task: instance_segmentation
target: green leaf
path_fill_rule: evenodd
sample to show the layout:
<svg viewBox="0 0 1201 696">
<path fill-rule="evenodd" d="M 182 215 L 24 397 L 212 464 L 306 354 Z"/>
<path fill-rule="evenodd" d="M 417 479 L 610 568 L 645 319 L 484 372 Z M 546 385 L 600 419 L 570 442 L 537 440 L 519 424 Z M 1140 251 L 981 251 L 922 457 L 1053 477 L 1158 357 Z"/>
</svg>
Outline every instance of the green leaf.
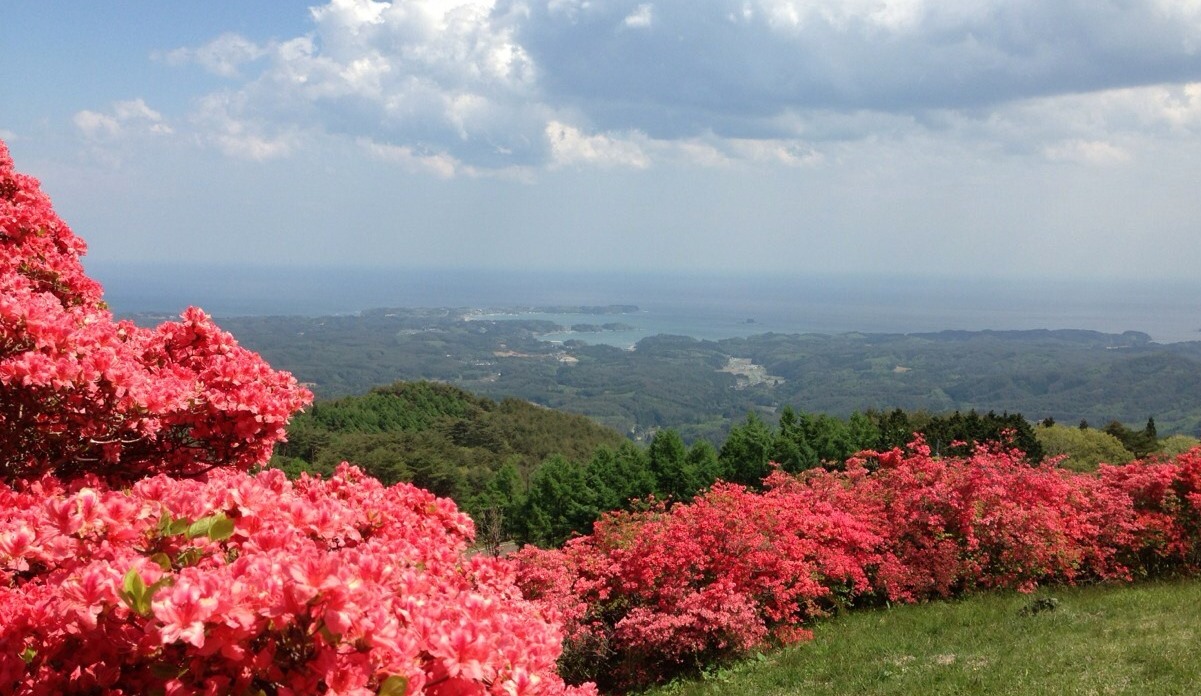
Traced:
<svg viewBox="0 0 1201 696">
<path fill-rule="evenodd" d="M 143 579 L 135 568 L 131 568 L 124 576 L 122 590 L 118 593 L 122 600 L 136 613 L 143 616 L 150 614 L 153 591 L 147 587 Z"/>
<path fill-rule="evenodd" d="M 394 675 L 385 679 L 381 684 L 379 692 L 379 696 L 403 696 L 407 691 L 408 680 L 406 676 Z"/>
<path fill-rule="evenodd" d="M 185 518 L 174 518 L 169 511 L 164 508 L 157 527 L 158 534 L 160 537 L 177 535 L 186 531 L 191 523 Z"/>
<path fill-rule="evenodd" d="M 186 537 L 189 539 L 208 535 L 214 520 L 214 516 L 208 516 L 199 519 L 192 523 L 186 530 Z"/>
<path fill-rule="evenodd" d="M 219 541 L 229 538 L 235 529 L 234 522 L 221 513 L 216 513 L 197 520 L 189 525 L 185 535 L 190 539 L 206 536 L 215 541 Z"/>
<path fill-rule="evenodd" d="M 148 596 L 151 597 L 156 593 L 158 589 L 164 586 L 174 584 L 175 578 L 173 575 L 164 574 L 160 579 L 148 587 Z"/>
<path fill-rule="evenodd" d="M 170 571 L 172 568 L 172 563 L 170 558 L 166 553 L 159 552 L 151 556 L 149 560 L 150 560 L 158 565 L 165 571 Z"/>
<path fill-rule="evenodd" d="M 175 561 L 175 565 L 181 568 L 190 566 L 194 564 L 201 558 L 202 554 L 201 549 L 194 547 L 190 547 L 183 550 L 177 557 Z"/>
<path fill-rule="evenodd" d="M 215 541 L 221 541 L 231 537 L 235 528 L 235 522 L 229 519 L 222 514 L 218 514 L 210 526 L 208 533 L 209 538 Z"/>
<path fill-rule="evenodd" d="M 146 586 L 140 574 L 135 568 L 131 568 L 124 577 L 123 582 L 123 588 L 125 592 L 135 596 L 140 596 L 144 594 L 146 590 Z"/>
</svg>

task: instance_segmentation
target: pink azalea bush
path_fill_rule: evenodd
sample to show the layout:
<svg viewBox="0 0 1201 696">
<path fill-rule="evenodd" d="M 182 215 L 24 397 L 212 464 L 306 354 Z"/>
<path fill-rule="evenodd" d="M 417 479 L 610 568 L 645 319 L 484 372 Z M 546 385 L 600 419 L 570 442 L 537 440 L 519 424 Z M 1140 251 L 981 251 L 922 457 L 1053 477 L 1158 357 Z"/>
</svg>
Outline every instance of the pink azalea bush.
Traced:
<svg viewBox="0 0 1201 696">
<path fill-rule="evenodd" d="M 293 483 L 275 469 L 252 476 L 230 470 L 213 471 L 204 481 L 185 481 L 158 475 L 117 491 L 87 477 L 67 485 L 50 476 L 0 491 L 0 506 L 11 511 L 0 530 L 0 611 L 6 626 L 0 641 L 0 684 L 18 683 L 17 693 L 145 693 L 159 687 L 172 694 L 206 693 L 353 694 L 513 694 L 562 692 L 553 671 L 562 636 L 537 607 L 521 599 L 510 563 L 481 557 L 464 558 L 474 528 L 450 501 L 405 484 L 388 488 L 345 464 L 328 481 L 305 477 Z"/>
<path fill-rule="evenodd" d="M 0 142 L 0 448 L 0 482 L 52 473 L 68 477 L 88 472 L 112 481 L 130 481 L 156 473 L 195 475 L 218 465 L 246 469 L 268 457 L 290 415 L 312 398 L 288 373 L 273 371 L 258 355 L 241 347 L 198 309 L 188 308 L 180 322 L 166 323 L 153 330 L 114 320 L 102 299 L 100 286 L 85 274 L 80 259 L 87 247 L 56 214 L 34 178 L 15 172 L 6 147 Z"/>
<path fill-rule="evenodd" d="M 291 483 L 279 472 L 246 473 L 266 460 L 291 414 L 312 398 L 288 373 L 274 371 L 195 308 L 154 330 L 114 321 L 79 261 L 86 247 L 55 214 L 36 180 L 15 172 L 7 148 L 0 142 L 0 694 L 538 694 L 595 693 L 593 687 L 567 688 L 554 672 L 562 637 L 553 611 L 523 600 L 510 562 L 466 556 L 474 527 L 450 502 L 405 484 L 388 488 L 345 464 L 328 480 L 303 477 Z"/>
<path fill-rule="evenodd" d="M 1166 460 L 1157 459 L 1118 466 L 1100 466 L 1098 473 L 1105 487 L 1122 493 L 1129 497 L 1134 539 L 1128 548 L 1123 549 L 1128 564 L 1142 574 L 1170 572 L 1180 569 L 1190 572 L 1201 570 L 1201 449 L 1196 449 Z"/>
<path fill-rule="evenodd" d="M 589 536 L 573 539 L 560 550 L 522 549 L 519 583 L 527 595 L 556 607 L 567 624 L 565 677 L 594 680 L 618 690 L 652 682 L 763 646 L 806 639 L 805 624 L 838 608 L 889 601 L 912 602 L 988 588 L 1008 588 L 1028 592 L 1045 583 L 1121 581 L 1164 570 L 1196 571 L 1201 560 L 1201 449 L 1167 462 L 1140 462 L 1102 469 L 1098 475 L 1076 474 L 1049 463 L 1030 467 L 1021 451 L 982 447 L 969 457 L 935 458 L 919 439 L 908 451 L 866 452 L 848 461 L 844 471 L 815 470 L 795 476 L 773 473 L 763 494 L 721 483 L 689 504 L 606 516 Z"/>
</svg>

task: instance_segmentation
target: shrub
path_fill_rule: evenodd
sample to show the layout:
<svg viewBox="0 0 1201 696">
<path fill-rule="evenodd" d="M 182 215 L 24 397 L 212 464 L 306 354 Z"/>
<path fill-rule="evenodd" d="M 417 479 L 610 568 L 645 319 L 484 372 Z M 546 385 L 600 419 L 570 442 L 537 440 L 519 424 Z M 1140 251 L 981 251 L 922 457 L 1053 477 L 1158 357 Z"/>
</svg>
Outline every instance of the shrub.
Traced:
<svg viewBox="0 0 1201 696">
<path fill-rule="evenodd" d="M 756 493 L 734 484 L 720 484 L 690 503 L 636 513 L 612 513 L 598 522 L 592 535 L 574 539 L 559 551 L 521 550 L 518 580 L 525 594 L 555 607 L 566 620 L 566 677 L 620 689 L 639 686 L 740 655 L 765 644 L 803 639 L 806 622 L 840 608 L 886 601 L 914 602 L 981 589 L 1008 588 L 1028 592 L 1045 583 L 1127 580 L 1139 575 L 1197 568 L 1201 521 L 1201 449 L 1167 462 L 1137 462 L 1091 474 L 1074 473 L 1050 463 L 1032 467 L 1020 450 L 980 446 L 970 456 L 937 458 L 920 439 L 906 451 L 864 452 L 848 461 L 844 471 L 811 470 L 792 477 L 777 471 L 765 479 L 766 492 Z"/>
<path fill-rule="evenodd" d="M 507 561 L 466 557 L 473 524 L 448 501 L 405 484 L 388 488 L 345 463 L 327 480 L 305 477 L 290 483 L 280 471 L 246 472 L 266 460 L 291 414 L 311 399 L 289 374 L 275 371 L 194 308 L 154 330 L 114 321 L 79 261 L 86 247 L 54 213 L 34 179 L 14 172 L 7 148 L 0 145 L 0 691 L 22 694 L 554 694 L 595 689 L 566 689 L 553 670 L 562 637 L 552 614 L 522 599 Z"/>
</svg>

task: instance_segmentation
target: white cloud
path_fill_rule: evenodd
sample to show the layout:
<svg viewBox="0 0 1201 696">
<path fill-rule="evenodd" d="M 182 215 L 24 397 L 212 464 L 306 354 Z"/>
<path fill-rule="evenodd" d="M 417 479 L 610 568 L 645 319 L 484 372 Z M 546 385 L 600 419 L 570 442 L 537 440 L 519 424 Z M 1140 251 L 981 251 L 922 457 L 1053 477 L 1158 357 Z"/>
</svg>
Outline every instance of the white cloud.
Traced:
<svg viewBox="0 0 1201 696">
<path fill-rule="evenodd" d="M 1108 142 L 1099 141 L 1072 140 L 1049 146 L 1044 149 L 1045 156 L 1052 161 L 1071 162 L 1088 165 L 1108 165 L 1125 163 L 1130 160 L 1130 154 L 1120 147 Z"/>
<path fill-rule="evenodd" d="M 167 124 L 160 113 L 150 108 L 142 98 L 132 100 L 115 102 L 109 114 L 84 109 L 74 115 L 73 121 L 78 130 L 89 140 L 100 141 L 112 140 L 123 136 L 142 134 L 165 135 L 173 133 L 173 129 Z"/>
<path fill-rule="evenodd" d="M 125 124 L 134 123 L 153 133 L 168 134 L 172 132 L 171 128 L 165 124 L 162 115 L 158 112 L 148 107 L 142 99 L 137 100 L 116 102 L 113 108 L 114 117 L 120 122 Z"/>
<path fill-rule="evenodd" d="M 557 166 L 573 164 L 587 164 L 605 167 L 619 167 L 646 168 L 651 164 L 650 160 L 637 143 L 630 140 L 623 140 L 603 134 L 587 135 L 578 129 L 557 121 L 552 121 L 546 125 L 546 136 L 551 148 L 553 164 Z"/>
<path fill-rule="evenodd" d="M 647 28 L 651 26 L 653 21 L 653 5 L 649 3 L 638 5 L 636 9 L 624 18 L 623 22 L 626 27 L 635 28 Z"/>
<path fill-rule="evenodd" d="M 413 0 L 389 3 L 370 0 L 334 0 L 311 10 L 312 32 L 261 45 L 228 33 L 199 48 L 172 51 L 167 60 L 194 63 L 236 81 L 227 92 L 209 96 L 222 103 L 220 116 L 202 113 L 212 105 L 200 99 L 202 138 L 228 152 L 264 158 L 287 155 L 318 134 L 386 147 L 391 159 L 440 176 L 558 166 L 645 167 L 659 157 L 722 166 L 739 161 L 765 166 L 810 166 L 823 161 L 821 144 L 939 133 L 1012 155 L 1098 163 L 1136 156 L 1141 137 L 1186 137 L 1201 125 L 1201 88 L 1177 81 L 1182 74 L 1201 78 L 1201 10 L 1196 3 L 1131 3 L 1103 8 L 1073 0 L 720 0 L 699 4 L 689 0 Z M 129 126 L 114 112 L 79 113 L 78 128 L 96 138 L 114 137 Z"/>
<path fill-rule="evenodd" d="M 86 138 L 96 140 L 113 138 L 120 134 L 121 126 L 115 117 L 88 110 L 84 110 L 75 114 L 73 122 Z"/>
<path fill-rule="evenodd" d="M 233 33 L 225 33 L 205 45 L 195 49 L 181 48 L 173 50 L 164 55 L 167 64 L 176 65 L 194 63 L 221 77 L 234 78 L 240 75 L 239 68 L 243 65 L 257 60 L 268 54 L 269 50 Z"/>
<path fill-rule="evenodd" d="M 248 133 L 235 132 L 214 135 L 214 141 L 223 153 L 230 157 L 258 161 L 264 161 L 283 157 L 291 153 L 295 147 L 294 140 L 288 137 L 280 136 L 267 137 Z"/>
<path fill-rule="evenodd" d="M 377 143 L 366 139 L 359 139 L 359 144 L 371 157 L 398 164 L 408 171 L 430 173 L 445 179 L 453 177 L 461 168 L 461 163 L 451 156 L 443 152 L 433 153 L 420 153 L 412 147 Z"/>
<path fill-rule="evenodd" d="M 965 141 L 981 143 L 991 142 L 1012 153 L 1036 155 L 1054 160 L 1096 164 L 1123 162 L 1138 156 L 1138 152 L 1157 143 L 1191 144 L 1201 132 L 1201 83 L 1182 85 L 1154 85 L 1030 99 L 979 112 L 947 110 L 911 124 L 908 131 L 924 128 Z"/>
<path fill-rule="evenodd" d="M 825 162 L 825 157 L 809 143 L 800 139 L 769 139 L 723 138 L 708 134 L 702 137 L 678 140 L 660 139 L 651 139 L 639 134 L 640 148 L 650 160 L 679 163 L 688 166 L 711 168 L 727 168 L 742 164 L 778 166 L 793 168 L 818 166 Z"/>
<path fill-rule="evenodd" d="M 1147 94 L 1138 95 L 1146 98 L 1136 100 L 1139 105 L 1146 105 L 1152 110 L 1152 114 L 1176 129 L 1187 131 L 1201 129 L 1201 81 L 1177 86 L 1157 86 L 1146 90 Z"/>
<path fill-rule="evenodd" d="M 310 13 L 319 23 L 328 22 L 338 25 L 352 34 L 358 35 L 362 29 L 371 25 L 379 25 L 382 21 L 382 14 L 390 7 L 388 2 L 375 2 L 371 0 L 333 0 L 329 4 L 323 7 L 314 7 L 310 9 Z"/>
<path fill-rule="evenodd" d="M 267 126 L 256 120 L 239 118 L 235 114 L 239 111 L 241 97 L 224 92 L 204 97 L 193 119 L 199 129 L 202 139 L 214 145 L 225 155 L 233 158 L 263 161 L 283 157 L 292 153 L 303 139 L 295 128 L 286 129 L 275 126 Z"/>
<path fill-rule="evenodd" d="M 978 8 L 989 3 L 958 2 L 954 3 L 934 3 L 924 0 L 759 0 L 755 2 L 743 2 L 740 16 L 747 20 L 762 16 L 773 30 L 800 31 L 822 25 L 842 31 L 855 31 L 859 26 L 897 32 L 915 29 L 923 22 L 936 15 L 966 17 L 973 7 Z M 957 6 L 947 10 L 948 4 Z"/>
<path fill-rule="evenodd" d="M 734 164 L 734 160 L 719 147 L 712 143 L 701 139 L 688 139 L 674 142 L 674 155 L 685 163 L 708 168 L 725 167 Z"/>
<path fill-rule="evenodd" d="M 777 164 L 793 167 L 818 165 L 823 161 L 823 156 L 804 142 L 772 139 L 729 139 L 727 143 L 729 148 L 738 158 L 762 163 Z"/>
<path fill-rule="evenodd" d="M 19 138 L 15 132 L 5 129 L 0 129 L 0 140 L 3 140 L 7 142 L 11 142 L 16 140 Z"/>
<path fill-rule="evenodd" d="M 275 139 L 275 132 L 311 131 L 393 145 L 421 153 L 425 142 L 455 158 L 498 169 L 521 167 L 542 157 L 546 146 L 541 132 L 550 113 L 536 97 L 537 68 L 513 35 L 515 18 L 497 10 L 493 0 L 416 0 L 402 3 L 338 0 L 311 10 L 314 32 L 253 50 L 249 41 L 226 35 L 203 50 L 172 52 L 198 61 L 202 55 L 214 57 L 208 63 L 226 75 L 245 58 L 262 56 L 260 72 L 220 97 L 221 116 L 205 115 L 199 120 L 213 128 L 206 139 L 220 143 L 251 130 L 264 141 L 282 145 L 259 150 L 281 155 L 289 150 Z"/>
</svg>

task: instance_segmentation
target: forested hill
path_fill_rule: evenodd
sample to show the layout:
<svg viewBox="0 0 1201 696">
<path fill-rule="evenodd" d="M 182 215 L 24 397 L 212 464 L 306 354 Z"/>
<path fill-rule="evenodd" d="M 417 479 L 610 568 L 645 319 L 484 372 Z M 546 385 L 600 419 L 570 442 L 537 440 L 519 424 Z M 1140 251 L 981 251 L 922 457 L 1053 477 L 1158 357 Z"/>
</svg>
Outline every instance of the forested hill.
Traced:
<svg viewBox="0 0 1201 696">
<path fill-rule="evenodd" d="M 556 327 L 549 322 L 518 319 L 465 321 L 466 310 L 396 309 L 333 317 L 246 317 L 222 319 L 222 325 L 275 366 L 292 371 L 322 398 L 357 393 L 400 379 L 438 379 L 496 398 L 509 396 L 584 415 L 637 438 L 664 427 L 677 428 L 686 440 L 721 441 L 731 425 L 754 409 L 769 417 L 784 404 L 845 417 L 856 410 L 997 411 L 1019 412 L 1033 420 L 1103 424 L 1116 420 L 1136 428 L 1153 416 L 1162 432 L 1196 435 L 1201 429 L 1201 342 L 1157 344 L 1141 333 L 1107 334 L 1090 331 L 960 331 L 922 334 L 771 334 L 706 342 L 678 335 L 646 338 L 633 350 L 574 342 L 554 345 L 539 338 Z"/>
<path fill-rule="evenodd" d="M 495 402 L 443 383 L 396 383 L 360 396 L 319 402 L 289 425 L 289 442 L 279 445 L 273 465 L 292 471 L 329 471 L 346 459 L 387 481 L 409 481 L 451 497 L 475 518 L 485 547 L 495 550 L 505 540 L 556 546 L 574 534 L 588 534 L 595 519 L 608 510 L 625 509 L 650 496 L 661 501 L 685 502 L 720 479 L 756 489 L 775 466 L 790 474 L 820 467 L 838 469 L 856 452 L 903 449 L 919 432 L 936 456 L 967 456 L 980 444 L 1004 442 L 1021 450 L 1029 462 L 1039 462 L 1049 453 L 1064 467 L 1079 471 L 1094 470 L 1100 462 L 1120 463 L 1159 452 L 1167 456 L 1196 446 L 1196 439 L 1179 436 L 1161 438 L 1152 419 L 1137 431 L 1112 422 L 1103 429 L 1045 422 L 1036 427 L 1020 414 L 970 412 L 935 415 L 900 411 L 856 413 L 845 419 L 782 407 L 777 422 L 766 422 L 752 412 L 736 425 L 718 448 L 702 440 L 688 447 L 675 430 L 658 430 L 646 446 L 635 444 L 581 416 L 558 413 L 515 400 Z"/>
<path fill-rule="evenodd" d="M 278 447 L 273 464 L 292 471 L 307 470 L 329 473 L 341 461 L 352 461 L 387 483 L 406 481 L 461 502 L 484 487 L 484 483 L 504 464 L 511 464 L 523 475 L 554 454 L 575 461 L 586 461 L 600 445 L 618 446 L 625 438 L 585 417 L 544 408 L 520 400 L 508 399 L 497 402 L 446 384 L 426 382 L 397 382 L 362 395 L 318 402 L 294 418 L 288 429 L 288 441 Z"/>
</svg>

